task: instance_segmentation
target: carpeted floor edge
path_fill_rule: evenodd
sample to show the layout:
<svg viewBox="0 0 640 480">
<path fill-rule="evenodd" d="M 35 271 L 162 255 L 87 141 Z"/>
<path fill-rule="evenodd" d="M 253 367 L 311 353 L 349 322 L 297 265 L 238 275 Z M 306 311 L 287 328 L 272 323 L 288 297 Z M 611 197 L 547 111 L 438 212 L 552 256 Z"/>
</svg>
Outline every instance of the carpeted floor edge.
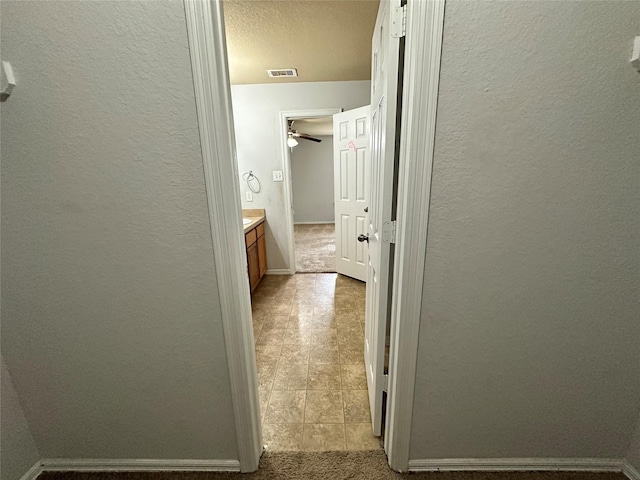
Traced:
<svg viewBox="0 0 640 480">
<path fill-rule="evenodd" d="M 38 476 L 39 480 L 201 480 L 245 479 L 250 480 L 291 480 L 295 479 L 316 480 L 375 480 L 394 479 L 425 480 L 625 480 L 623 473 L 607 472 L 560 472 L 556 471 L 520 472 L 444 472 L 396 473 L 389 468 L 385 454 L 381 451 L 348 451 L 346 452 L 266 452 L 261 459 L 258 471 L 249 474 L 213 472 L 46 472 Z"/>
</svg>

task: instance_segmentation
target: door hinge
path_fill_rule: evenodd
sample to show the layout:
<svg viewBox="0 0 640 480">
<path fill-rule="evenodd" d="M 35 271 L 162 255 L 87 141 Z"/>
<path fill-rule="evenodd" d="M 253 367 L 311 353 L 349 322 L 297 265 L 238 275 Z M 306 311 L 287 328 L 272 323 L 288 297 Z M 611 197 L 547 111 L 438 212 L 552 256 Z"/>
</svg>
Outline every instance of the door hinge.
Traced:
<svg viewBox="0 0 640 480">
<path fill-rule="evenodd" d="M 397 7 L 391 10 L 391 36 L 394 38 L 400 38 L 405 36 L 406 34 L 407 8 L 406 4 L 400 7 Z"/>
<path fill-rule="evenodd" d="M 388 382 L 389 376 L 388 374 L 384 374 L 383 376 L 383 380 L 382 389 L 384 392 L 388 392 Z"/>
<path fill-rule="evenodd" d="M 382 234 L 382 238 L 384 242 L 394 244 L 396 243 L 396 220 L 392 221 L 387 221 L 383 222 Z"/>
</svg>

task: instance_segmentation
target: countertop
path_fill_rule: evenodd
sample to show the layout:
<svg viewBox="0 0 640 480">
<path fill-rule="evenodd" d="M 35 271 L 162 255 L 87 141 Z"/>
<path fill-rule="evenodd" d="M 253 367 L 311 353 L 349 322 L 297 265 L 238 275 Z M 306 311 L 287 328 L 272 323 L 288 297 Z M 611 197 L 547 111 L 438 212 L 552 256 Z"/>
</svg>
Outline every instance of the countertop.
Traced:
<svg viewBox="0 0 640 480">
<path fill-rule="evenodd" d="M 264 209 L 242 209 L 243 218 L 252 219 L 252 222 L 246 225 L 243 225 L 244 231 L 245 234 L 259 225 L 265 221 L 266 217 Z"/>
</svg>

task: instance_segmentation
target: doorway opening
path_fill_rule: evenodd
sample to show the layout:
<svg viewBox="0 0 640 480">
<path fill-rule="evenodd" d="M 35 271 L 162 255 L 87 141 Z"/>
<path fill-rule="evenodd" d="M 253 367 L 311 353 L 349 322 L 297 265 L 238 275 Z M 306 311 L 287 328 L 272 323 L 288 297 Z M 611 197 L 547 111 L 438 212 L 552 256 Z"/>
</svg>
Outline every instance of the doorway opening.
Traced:
<svg viewBox="0 0 640 480">
<path fill-rule="evenodd" d="M 333 114 L 340 112 L 341 108 L 280 112 L 280 137 L 282 145 L 282 165 L 284 176 L 284 199 L 290 236 L 290 258 L 295 269 L 288 275 L 267 275 L 252 295 L 252 308 L 263 442 L 268 450 L 382 450 L 381 439 L 372 434 L 364 355 L 365 283 L 335 273 L 335 262 L 332 272 L 298 272 L 299 253 L 306 246 L 294 232 L 307 228 L 312 232 L 326 228 L 335 217 L 334 202 L 334 154 L 333 137 L 308 127 L 316 119 L 332 129 Z M 323 140 L 319 142 L 300 140 L 294 149 L 287 143 L 291 129 Z M 326 148 L 310 153 L 306 143 L 311 147 L 325 144 Z M 314 162 L 314 153 L 318 153 L 315 158 L 321 165 L 299 165 L 295 162 Z M 323 186 L 319 185 L 321 175 L 325 175 Z M 323 252 L 311 252 L 317 259 Z M 305 190 L 312 190 L 307 198 Z"/>
<path fill-rule="evenodd" d="M 309 117 L 287 117 L 289 135 L 287 139 L 288 155 L 283 159 L 283 163 L 289 162 L 291 197 L 291 211 L 293 227 L 293 245 L 295 264 L 295 273 L 336 273 L 334 185 L 333 136 L 333 115 Z"/>
<path fill-rule="evenodd" d="M 198 121 L 203 153 L 206 190 L 225 338 L 227 359 L 238 442 L 239 470 L 248 472 L 256 470 L 262 448 L 255 355 L 251 330 L 251 314 L 248 283 L 242 267 L 246 262 L 244 247 L 240 241 L 240 190 L 235 180 L 238 172 L 234 163 L 239 154 L 235 140 L 221 4 L 218 0 L 208 2 L 185 0 L 190 52 L 195 87 Z M 444 1 L 407 3 L 408 64 L 404 68 L 412 74 L 402 97 L 412 99 L 402 114 L 403 133 L 399 148 L 403 156 L 398 177 L 401 184 L 398 195 L 398 239 L 393 291 L 389 377 L 377 385 L 388 386 L 385 445 L 390 466 L 397 471 L 412 469 L 409 459 L 409 439 L 413 406 L 413 392 L 417 363 L 417 342 L 420 318 L 424 257 L 427 232 L 431 169 L 432 165 L 440 58 L 444 20 Z M 395 239 L 395 229 L 384 222 L 382 237 Z M 380 361 L 371 370 L 381 374 Z M 394 0 L 390 0 L 395 11 L 400 11 Z M 389 21 L 383 31 L 390 32 Z M 264 142 L 253 141 L 259 148 Z M 386 68 L 392 74 L 397 68 Z M 383 58 L 374 54 L 374 60 Z"/>
<path fill-rule="evenodd" d="M 331 222 L 336 220 L 333 205 L 334 188 L 333 147 L 333 136 L 326 135 L 305 135 L 322 141 L 318 142 L 299 139 L 294 147 L 290 146 L 290 131 L 303 132 L 298 127 L 301 123 L 306 134 L 310 124 L 316 123 L 322 126 L 323 130 L 315 130 L 325 134 L 330 119 L 331 129 L 333 124 L 333 115 L 343 110 L 336 108 L 283 111 L 279 112 L 281 163 L 285 179 L 283 202 L 283 209 L 285 213 L 288 250 L 289 274 L 302 273 L 335 273 L 335 238 L 332 243 L 330 236 Z M 308 231 L 318 229 L 324 237 L 324 243 L 314 240 Z M 296 222 L 303 236 L 298 235 L 298 245 L 296 245 Z M 325 252 L 319 252 L 315 247 L 324 247 Z M 298 209 L 296 214 L 296 192 Z M 328 233 L 322 232 L 326 226 Z M 316 165 L 310 165 L 309 159 Z M 298 259 L 300 252 L 304 256 Z M 318 181 L 318 176 L 323 177 Z"/>
<path fill-rule="evenodd" d="M 262 207 L 262 229 L 254 235 L 245 232 L 252 298 L 254 342 L 264 443 L 272 449 L 305 450 L 381 449 L 384 381 L 382 368 L 387 304 L 378 305 L 387 294 L 384 281 L 389 275 L 390 262 L 375 268 L 368 262 L 370 219 L 368 214 L 371 195 L 381 190 L 370 187 L 372 142 L 371 82 L 366 82 L 355 96 L 335 96 L 340 87 L 319 87 L 311 93 L 296 96 L 293 84 L 283 84 L 279 96 L 264 85 L 251 92 L 250 101 L 233 101 L 239 162 L 238 169 L 250 189 L 249 177 L 257 175 L 265 187 L 264 192 L 245 191 L 243 217 L 255 206 Z M 311 172 L 311 182 L 299 191 L 295 176 L 302 151 L 313 124 L 327 117 L 333 120 L 331 147 L 325 156 L 325 172 Z M 286 227 L 288 248 L 288 270 L 270 271 L 273 255 L 287 250 L 268 242 Z M 274 116 L 259 113 L 278 104 L 302 106 L 327 103 L 347 108 L 279 111 L 279 133 L 273 124 Z M 318 236 L 325 237 L 324 246 L 335 263 L 327 265 L 318 260 Z M 296 243 L 296 225 L 299 241 L 315 244 L 307 265 L 298 264 L 305 245 Z M 269 144 L 279 150 L 281 164 L 268 164 Z M 263 279 L 259 243 L 261 237 L 266 245 L 263 249 L 269 258 Z M 383 2 L 376 21 L 388 23 L 389 6 Z M 382 242 L 376 222 L 371 241 L 376 245 Z M 371 318 L 375 312 L 376 325 L 366 327 L 365 317 Z M 316 209 L 312 217 L 305 218 L 305 205 Z M 320 178 L 328 169 L 329 173 L 323 193 Z M 371 62 L 377 57 L 368 46 Z M 375 147 L 379 150 L 386 142 L 378 142 Z M 251 277 L 253 263 L 258 274 Z M 333 219 L 334 229 L 325 219 Z"/>
</svg>

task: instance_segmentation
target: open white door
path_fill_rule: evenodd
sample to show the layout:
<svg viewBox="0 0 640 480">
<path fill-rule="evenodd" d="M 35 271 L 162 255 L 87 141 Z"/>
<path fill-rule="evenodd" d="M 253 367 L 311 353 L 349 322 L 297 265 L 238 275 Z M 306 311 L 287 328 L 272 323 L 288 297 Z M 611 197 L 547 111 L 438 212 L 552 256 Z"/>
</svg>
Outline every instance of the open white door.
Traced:
<svg viewBox="0 0 640 480">
<path fill-rule="evenodd" d="M 400 8 L 400 0 L 381 0 L 372 42 L 372 114 L 371 127 L 372 135 L 371 158 L 371 194 L 369 206 L 367 279 L 366 292 L 365 341 L 365 362 L 373 431 L 373 435 L 382 435 L 382 413 L 383 391 L 387 388 L 384 368 L 386 328 L 390 303 L 391 245 L 395 224 L 392 220 L 396 139 L 396 116 L 398 92 L 399 38 L 392 36 L 392 12 Z"/>
<path fill-rule="evenodd" d="M 339 273 L 365 282 L 367 274 L 367 242 L 359 242 L 358 237 L 367 233 L 367 216 L 366 209 L 368 204 L 370 176 L 370 106 L 365 106 L 333 115 L 334 147 L 334 179 L 336 259 L 336 269 Z"/>
</svg>

